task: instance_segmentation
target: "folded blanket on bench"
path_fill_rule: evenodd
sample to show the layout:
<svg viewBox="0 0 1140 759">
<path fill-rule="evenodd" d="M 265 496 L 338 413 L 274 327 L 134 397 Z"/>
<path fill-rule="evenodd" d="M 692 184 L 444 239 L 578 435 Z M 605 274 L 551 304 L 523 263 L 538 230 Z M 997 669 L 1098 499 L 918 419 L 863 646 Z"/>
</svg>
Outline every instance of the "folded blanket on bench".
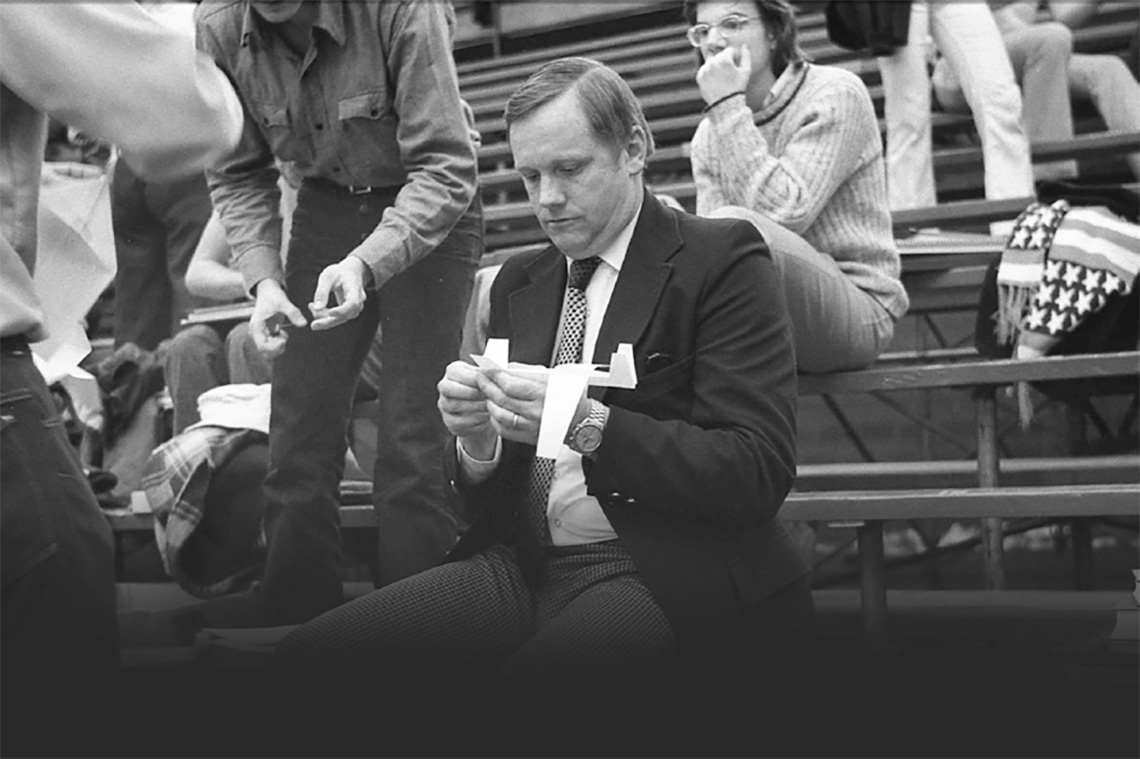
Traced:
<svg viewBox="0 0 1140 759">
<path fill-rule="evenodd" d="M 1049 204 L 1033 203 L 1019 216 L 1001 257 L 997 273 L 998 305 L 995 329 L 1000 344 L 1013 345 L 1014 358 L 1048 355 L 1067 336 L 1103 310 L 1114 299 L 1130 295 L 1140 272 L 1140 226 L 1121 218 L 1103 206 L 1073 207 L 1063 198 Z M 1019 383 L 1019 403 L 1022 426 L 1027 426 L 1033 414 L 1026 383 Z"/>
</svg>

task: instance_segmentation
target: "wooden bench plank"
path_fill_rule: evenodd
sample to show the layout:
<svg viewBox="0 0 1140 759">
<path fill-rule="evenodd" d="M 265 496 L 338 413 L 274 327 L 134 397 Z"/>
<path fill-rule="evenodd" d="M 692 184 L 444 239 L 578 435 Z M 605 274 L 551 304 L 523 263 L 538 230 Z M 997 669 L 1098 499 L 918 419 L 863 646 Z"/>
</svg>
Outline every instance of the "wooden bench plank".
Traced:
<svg viewBox="0 0 1140 759">
<path fill-rule="evenodd" d="M 1140 374 L 1140 352 L 1133 351 L 1119 353 L 1046 357 L 1030 359 L 1006 359 L 922 366 L 874 367 L 860 371 L 818 375 L 802 375 L 799 379 L 799 391 L 801 395 L 862 393 L 876 391 L 910 390 L 949 387 L 968 387 L 1006 385 L 1021 381 L 1034 382 L 1074 379 L 1089 379 Z"/>
<path fill-rule="evenodd" d="M 960 488 L 908 490 L 798 492 L 790 494 L 780 512 L 781 519 L 812 521 L 885 521 L 927 518 L 966 519 L 997 518 L 1098 516 L 1136 516 L 1140 510 L 1140 483 L 1101 485 L 1068 485 L 1061 487 L 1043 487 Z"/>
<path fill-rule="evenodd" d="M 977 483 L 977 461 L 964 460 L 867 462 L 799 465 L 794 489 L 801 493 L 852 490 L 920 490 L 974 487 Z M 999 479 L 1003 487 L 1043 487 L 1140 483 L 1140 455 L 1130 454 L 1109 456 L 1008 458 L 999 462 Z"/>
</svg>

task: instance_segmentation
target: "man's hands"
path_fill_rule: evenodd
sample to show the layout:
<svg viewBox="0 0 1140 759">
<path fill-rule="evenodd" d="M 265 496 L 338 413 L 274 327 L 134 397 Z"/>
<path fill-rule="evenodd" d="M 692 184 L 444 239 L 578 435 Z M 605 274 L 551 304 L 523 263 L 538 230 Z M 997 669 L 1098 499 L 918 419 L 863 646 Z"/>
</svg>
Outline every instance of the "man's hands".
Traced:
<svg viewBox="0 0 1140 759">
<path fill-rule="evenodd" d="M 310 308 L 313 318 L 312 329 L 318 331 L 330 329 L 357 317 L 362 311 L 366 299 L 365 286 L 372 280 L 372 272 L 362 259 L 350 255 L 343 260 L 327 267 L 320 274 Z M 329 307 L 330 296 L 335 296 L 336 305 Z"/>
<path fill-rule="evenodd" d="M 455 361 L 448 366 L 444 377 L 437 385 L 440 395 L 438 405 L 445 425 L 451 433 L 461 440 L 464 450 L 475 459 L 486 461 L 493 457 L 497 437 L 533 445 L 537 443 L 546 392 L 546 380 L 520 376 L 511 372 L 511 368 L 482 370 L 462 361 Z M 570 426 L 585 418 L 589 410 L 589 399 L 583 393 Z"/>
<path fill-rule="evenodd" d="M 313 317 L 311 328 L 316 331 L 327 330 L 356 318 L 362 311 L 366 298 L 365 287 L 372 278 L 372 273 L 364 261 L 354 256 L 348 256 L 343 260 L 324 269 L 319 276 L 310 309 Z M 272 278 L 257 283 L 255 307 L 250 321 L 251 331 L 256 346 L 267 358 L 274 358 L 283 352 L 288 338 L 286 326 L 303 328 L 310 325 L 299 308 L 292 303 L 281 284 Z M 336 306 L 329 306 L 331 297 L 335 297 Z"/>
<path fill-rule="evenodd" d="M 265 279 L 257 284 L 254 310 L 250 320 L 250 332 L 259 351 L 268 358 L 274 358 L 284 351 L 288 337 L 285 327 L 289 325 L 300 328 L 307 326 L 307 322 L 302 313 L 289 299 L 283 287 L 277 280 Z"/>
<path fill-rule="evenodd" d="M 707 59 L 698 70 L 696 80 L 703 99 L 710 105 L 733 93 L 746 91 L 749 80 L 752 74 L 752 65 L 748 47 L 737 48 L 728 47 Z"/>
</svg>

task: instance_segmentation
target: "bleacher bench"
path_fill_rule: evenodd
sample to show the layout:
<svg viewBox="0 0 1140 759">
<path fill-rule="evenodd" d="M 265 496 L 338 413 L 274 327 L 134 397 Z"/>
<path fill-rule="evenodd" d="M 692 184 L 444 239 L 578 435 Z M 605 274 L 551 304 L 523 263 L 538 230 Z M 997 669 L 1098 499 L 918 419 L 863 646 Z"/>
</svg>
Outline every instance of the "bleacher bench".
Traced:
<svg viewBox="0 0 1140 759">
<path fill-rule="evenodd" d="M 1001 487 L 995 397 L 998 387 L 1023 381 L 1034 382 L 1112 377 L 1140 377 L 1140 351 L 1122 353 L 1015 360 L 970 360 L 951 364 L 887 366 L 834 374 L 800 376 L 800 395 L 858 393 L 956 387 L 974 389 L 977 438 L 976 483 L 973 487 L 792 492 L 781 511 L 781 518 L 842 523 L 857 527 L 863 624 L 867 649 L 880 653 L 887 645 L 886 575 L 882 528 L 885 521 L 928 518 L 981 519 L 987 586 L 998 591 L 1005 586 L 1002 559 L 1002 520 L 1010 517 L 1136 516 L 1140 499 L 1140 485 L 1127 466 L 1113 462 L 1122 477 L 1119 483 L 1074 484 L 1070 483 Z M 342 529 L 376 529 L 374 509 L 364 498 L 340 507 Z M 150 514 L 108 513 L 115 534 L 154 529 Z"/>
</svg>

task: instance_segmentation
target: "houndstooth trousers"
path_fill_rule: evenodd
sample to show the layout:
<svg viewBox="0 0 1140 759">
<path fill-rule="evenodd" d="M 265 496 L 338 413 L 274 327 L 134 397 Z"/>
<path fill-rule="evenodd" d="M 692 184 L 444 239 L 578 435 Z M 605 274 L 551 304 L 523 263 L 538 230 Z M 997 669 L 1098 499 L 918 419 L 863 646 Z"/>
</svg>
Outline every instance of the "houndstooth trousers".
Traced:
<svg viewBox="0 0 1140 759">
<path fill-rule="evenodd" d="M 534 588 L 525 583 L 514 549 L 496 545 L 471 558 L 442 565 L 382 588 L 328 612 L 292 632 L 277 648 L 277 660 L 284 673 L 372 681 L 443 678 L 448 681 L 515 683 L 525 680 L 601 683 L 665 672 L 676 660 L 677 646 L 671 627 L 620 541 L 566 547 L 548 546 Z"/>
</svg>

